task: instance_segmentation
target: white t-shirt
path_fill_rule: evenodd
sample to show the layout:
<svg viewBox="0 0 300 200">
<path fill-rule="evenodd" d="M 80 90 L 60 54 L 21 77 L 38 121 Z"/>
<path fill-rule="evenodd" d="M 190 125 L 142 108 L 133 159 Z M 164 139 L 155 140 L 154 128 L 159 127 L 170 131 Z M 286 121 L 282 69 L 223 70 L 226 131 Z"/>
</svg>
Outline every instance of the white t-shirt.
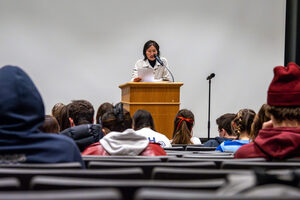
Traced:
<svg viewBox="0 0 300 200">
<path fill-rule="evenodd" d="M 194 144 L 201 144 L 201 140 L 197 137 L 194 137 L 194 135 L 191 139 L 191 140 L 193 143 Z"/>
<path fill-rule="evenodd" d="M 149 141 L 155 143 L 159 143 L 161 147 L 172 147 L 172 146 L 169 140 L 166 136 L 162 134 L 152 130 L 153 129 L 148 128 L 144 128 L 137 131 L 136 132 L 137 134 L 145 136 Z"/>
</svg>

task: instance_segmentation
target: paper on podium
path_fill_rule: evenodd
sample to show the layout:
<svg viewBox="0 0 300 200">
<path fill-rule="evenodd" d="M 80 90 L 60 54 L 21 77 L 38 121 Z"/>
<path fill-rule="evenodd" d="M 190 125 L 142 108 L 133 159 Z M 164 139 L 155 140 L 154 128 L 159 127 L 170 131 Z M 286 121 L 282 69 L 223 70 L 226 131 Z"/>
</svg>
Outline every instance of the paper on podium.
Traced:
<svg viewBox="0 0 300 200">
<path fill-rule="evenodd" d="M 139 68 L 137 72 L 138 73 L 138 77 L 142 79 L 141 82 L 156 82 L 159 81 L 154 79 L 154 74 L 153 69 L 149 68 Z"/>
</svg>

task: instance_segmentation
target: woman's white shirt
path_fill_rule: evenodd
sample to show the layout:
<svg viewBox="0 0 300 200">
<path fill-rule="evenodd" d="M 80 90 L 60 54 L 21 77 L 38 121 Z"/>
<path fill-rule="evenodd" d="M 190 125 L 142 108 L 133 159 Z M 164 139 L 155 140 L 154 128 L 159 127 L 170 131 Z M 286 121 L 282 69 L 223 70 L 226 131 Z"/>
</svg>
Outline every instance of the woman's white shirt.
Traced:
<svg viewBox="0 0 300 200">
<path fill-rule="evenodd" d="M 137 61 L 133 70 L 131 81 L 138 77 L 138 69 L 144 68 L 153 69 L 154 77 L 155 80 L 162 81 L 171 81 L 172 79 L 170 74 L 168 70 L 167 71 L 168 65 L 168 63 L 166 59 L 167 58 L 161 57 L 160 58 L 164 65 L 163 67 L 157 60 L 154 67 L 151 66 L 147 58 L 146 60 L 142 59 L 141 59 Z"/>
<path fill-rule="evenodd" d="M 143 128 L 141 129 L 136 131 L 137 134 L 144 136 L 151 142 L 155 143 L 159 143 L 161 147 L 172 147 L 172 146 L 168 138 L 164 135 L 155 131 L 154 131 L 150 128 Z"/>
<path fill-rule="evenodd" d="M 194 144 L 201 144 L 201 140 L 197 137 L 194 137 L 194 135 L 191 139 L 191 140 L 193 143 Z"/>
</svg>

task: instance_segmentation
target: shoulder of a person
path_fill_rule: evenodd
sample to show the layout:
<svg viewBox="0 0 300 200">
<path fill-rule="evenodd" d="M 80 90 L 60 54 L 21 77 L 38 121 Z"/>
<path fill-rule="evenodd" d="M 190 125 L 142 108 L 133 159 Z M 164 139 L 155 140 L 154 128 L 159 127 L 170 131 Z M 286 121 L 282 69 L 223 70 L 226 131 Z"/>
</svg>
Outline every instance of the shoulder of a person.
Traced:
<svg viewBox="0 0 300 200">
<path fill-rule="evenodd" d="M 71 138 L 65 135 L 61 135 L 52 133 L 39 133 L 34 135 L 38 137 L 42 140 L 43 139 L 50 141 L 52 140 L 56 140 L 58 142 L 67 144 L 71 145 L 76 146 L 76 145 L 75 141 Z"/>
<path fill-rule="evenodd" d="M 141 67 L 145 65 L 146 65 L 146 61 L 143 59 L 139 59 L 138 61 L 137 59 L 136 66 Z"/>
<path fill-rule="evenodd" d="M 161 57 L 159 58 L 163 61 L 166 61 L 167 63 L 167 59 L 165 57 Z"/>
<path fill-rule="evenodd" d="M 251 156 L 252 156 L 253 148 L 254 150 L 255 146 L 253 142 L 252 142 L 248 144 L 246 144 L 242 146 L 235 152 L 234 157 L 237 158 L 247 158 Z"/>
</svg>

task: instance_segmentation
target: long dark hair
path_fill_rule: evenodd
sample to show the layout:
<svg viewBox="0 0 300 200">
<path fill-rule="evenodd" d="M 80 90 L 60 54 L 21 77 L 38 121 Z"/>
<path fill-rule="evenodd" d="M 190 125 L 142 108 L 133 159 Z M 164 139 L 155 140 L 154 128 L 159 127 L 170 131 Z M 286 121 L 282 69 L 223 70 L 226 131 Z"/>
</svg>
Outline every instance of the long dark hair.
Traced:
<svg viewBox="0 0 300 200">
<path fill-rule="evenodd" d="M 144 59 L 145 60 L 147 60 L 146 52 L 149 47 L 153 46 L 155 47 L 157 51 L 157 55 L 160 56 L 160 52 L 158 43 L 152 40 L 147 41 L 144 45 L 143 51 Z"/>
<path fill-rule="evenodd" d="M 133 118 L 134 130 L 139 130 L 146 127 L 150 127 L 153 130 L 155 130 L 154 123 L 151 113 L 145 110 L 138 110 L 134 113 Z"/>
<path fill-rule="evenodd" d="M 193 144 L 192 140 L 191 142 L 192 134 L 192 130 L 194 123 L 194 115 L 191 111 L 186 109 L 181 109 L 177 114 L 174 121 L 174 127 L 172 144 Z"/>
</svg>

